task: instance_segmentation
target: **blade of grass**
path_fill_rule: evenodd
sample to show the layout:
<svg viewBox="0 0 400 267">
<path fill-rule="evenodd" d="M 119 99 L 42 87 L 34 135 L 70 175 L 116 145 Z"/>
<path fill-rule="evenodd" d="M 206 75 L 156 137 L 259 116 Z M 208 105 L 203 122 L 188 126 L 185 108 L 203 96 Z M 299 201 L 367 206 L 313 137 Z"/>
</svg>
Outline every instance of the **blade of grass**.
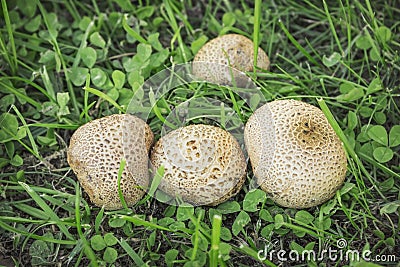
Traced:
<svg viewBox="0 0 400 267">
<path fill-rule="evenodd" d="M 79 267 L 81 266 L 81 262 L 84 255 L 83 245 L 83 241 L 79 240 L 78 241 L 76 245 L 69 254 L 67 259 L 68 267 L 71 262 L 71 261 L 75 259 L 78 254 L 74 267 Z"/>
<path fill-rule="evenodd" d="M 343 143 L 347 152 L 351 158 L 355 161 L 357 165 L 368 179 L 374 188 L 378 193 L 381 197 L 382 199 L 387 200 L 386 198 L 379 189 L 369 173 L 365 168 L 363 164 L 352 147 L 346 136 L 335 119 L 325 102 L 322 98 L 318 98 L 317 101 L 321 109 L 327 118 L 328 121 L 340 139 Z M 368 207 L 368 204 L 367 204 L 365 199 L 364 198 L 365 206 Z M 368 209 L 369 213 L 371 212 Z"/>
<path fill-rule="evenodd" d="M 74 208 L 69 205 L 66 205 L 65 203 L 65 199 L 59 199 L 51 196 L 45 195 L 43 195 L 42 198 L 50 203 L 55 206 L 59 207 L 59 208 L 69 212 L 69 213 L 73 213 L 74 209 Z"/>
<path fill-rule="evenodd" d="M 126 252 L 133 261 L 135 262 L 136 266 L 144 266 L 146 265 L 144 261 L 142 259 L 133 249 L 124 239 L 120 239 L 122 240 L 118 240 L 118 242 L 121 246 Z"/>
<path fill-rule="evenodd" d="M 126 15 L 122 17 L 122 24 L 123 28 L 126 32 L 126 33 L 140 42 L 140 43 L 149 44 L 149 42 L 138 33 L 134 30 L 127 24 Z"/>
<path fill-rule="evenodd" d="M 49 215 L 47 215 L 44 211 L 23 203 L 14 203 L 13 206 L 15 207 L 26 214 L 27 214 L 35 218 L 44 219 L 42 220 L 47 220 L 49 219 Z"/>
<path fill-rule="evenodd" d="M 62 240 L 46 237 L 30 233 L 31 232 L 24 231 L 8 225 L 1 220 L 0 221 L 0 227 L 7 231 L 25 236 L 29 238 L 33 238 L 39 240 L 52 243 L 66 245 L 76 245 L 77 241 L 75 240 Z"/>
<path fill-rule="evenodd" d="M 360 83 L 362 83 L 366 86 L 368 86 L 368 84 L 365 80 L 365 79 L 346 63 L 342 60 L 340 60 L 340 63 L 345 67 L 358 79 Z"/>
<path fill-rule="evenodd" d="M 199 230 L 202 235 L 203 236 L 209 240 L 211 241 L 211 235 L 208 230 L 201 226 L 201 224 L 199 224 Z M 193 224 L 196 225 L 197 221 L 197 218 L 192 214 L 187 213 L 186 215 L 188 216 Z M 190 233 L 191 235 L 194 234 L 188 231 L 186 231 L 186 233 Z"/>
<path fill-rule="evenodd" d="M 45 65 L 41 68 L 40 73 L 44 86 L 45 87 L 50 99 L 52 99 L 54 103 L 57 103 L 56 98 L 56 96 L 53 84 L 48 74 L 46 66 Z"/>
<path fill-rule="evenodd" d="M 75 240 L 71 233 L 69 232 L 64 223 L 57 215 L 45 202 L 28 184 L 21 182 L 19 182 L 19 183 L 31 197 L 40 208 L 49 216 L 52 221 L 56 222 L 58 227 L 63 234 L 69 239 L 71 240 Z"/>
<path fill-rule="evenodd" d="M 290 229 L 295 231 L 304 232 L 313 237 L 319 237 L 317 233 L 309 229 L 309 228 L 314 229 L 316 228 L 311 227 L 308 225 L 301 223 L 303 222 L 296 221 L 298 224 L 301 224 L 306 227 L 304 227 L 290 223 L 291 222 L 283 222 L 282 226 Z M 295 221 L 294 219 L 293 220 Z"/>
<path fill-rule="evenodd" d="M 91 33 L 94 26 L 94 21 L 91 21 L 86 29 L 84 34 L 81 39 L 81 43 L 75 58 L 73 63 L 72 68 L 74 68 L 78 67 L 79 63 L 81 59 L 81 52 L 86 46 L 87 48 L 87 40 L 90 33 Z"/>
<path fill-rule="evenodd" d="M 297 49 L 311 62 L 315 65 L 319 67 L 320 67 L 320 64 L 308 53 L 292 35 L 288 30 L 280 19 L 279 18 L 278 23 L 288 38 Z"/>
<path fill-rule="evenodd" d="M 199 238 L 200 233 L 199 231 L 200 227 L 201 213 L 199 213 L 199 214 L 194 224 L 195 224 L 195 228 L 194 232 L 192 236 L 194 236 L 193 245 L 191 256 L 191 261 L 195 261 L 197 256 L 197 253 L 199 248 L 200 236 Z"/>
<path fill-rule="evenodd" d="M 163 14 L 165 18 L 168 22 L 170 25 L 178 41 L 178 46 L 181 51 L 184 62 L 188 62 L 188 56 L 187 56 L 184 48 L 185 46 L 182 37 L 180 33 L 181 28 L 176 21 L 173 9 L 173 5 L 172 1 L 168 0 L 164 0 L 165 9 L 168 15 Z"/>
<path fill-rule="evenodd" d="M 6 45 L 2 34 L 0 30 L 0 45 L 1 51 L 0 49 L 1 55 L 3 55 L 6 62 L 11 66 L 13 65 L 10 58 L 8 50 Z M 5 72 L 4 75 L 1 71 L 0 73 L 4 76 L 6 76 Z"/>
<path fill-rule="evenodd" d="M 164 166 L 162 165 L 157 169 L 156 173 L 152 179 L 152 182 L 150 188 L 147 193 L 145 197 L 139 201 L 137 205 L 141 205 L 147 202 L 147 200 L 154 196 L 155 193 L 164 175 Z"/>
<path fill-rule="evenodd" d="M 226 130 L 226 127 L 227 115 L 225 111 L 225 106 L 223 102 L 221 102 L 220 105 L 221 109 L 220 114 L 220 125 L 222 128 Z"/>
<path fill-rule="evenodd" d="M 345 53 L 347 54 L 347 58 L 348 62 L 351 62 L 351 50 L 352 44 L 351 46 L 352 40 L 352 31 L 351 18 L 353 15 L 352 10 L 353 12 L 353 8 L 351 6 L 349 2 L 349 0 L 346 0 L 346 5 L 344 5 L 342 0 L 339 1 L 339 2 L 345 18 L 347 34 L 347 47 Z"/>
<path fill-rule="evenodd" d="M 133 223 L 136 225 L 148 227 L 153 229 L 157 229 L 167 231 L 171 231 L 172 233 L 172 230 L 170 229 L 156 224 L 142 219 L 137 216 L 118 215 L 116 216 L 119 218 Z"/>
<path fill-rule="evenodd" d="M 96 0 L 92 0 L 92 2 L 94 9 L 95 10 L 98 17 L 99 17 L 103 16 L 103 12 L 102 14 L 101 12 L 98 5 Z M 109 32 L 106 33 L 109 34 Z"/>
<path fill-rule="evenodd" d="M 4 216 L 0 216 L 0 221 L 7 222 L 19 223 L 34 224 L 38 224 L 42 225 L 47 223 L 49 221 L 45 220 L 36 220 L 23 218 L 17 217 Z"/>
<path fill-rule="evenodd" d="M 361 152 L 359 152 L 358 155 L 363 159 L 369 163 L 374 165 L 375 166 L 379 168 L 383 171 L 389 175 L 393 176 L 399 179 L 400 179 L 400 174 L 395 172 L 384 165 L 380 163 L 375 161 L 374 159 L 367 155 Z"/>
<path fill-rule="evenodd" d="M 13 58 L 5 57 L 9 59 L 9 62 L 11 69 L 12 74 L 14 75 L 17 73 L 18 69 L 18 58 L 15 45 L 13 32 L 14 32 L 10 19 L 6 0 L 2 0 L 1 2 L 2 6 L 4 20 L 5 22 L 9 40 L 9 44 L 11 48 Z"/>
<path fill-rule="evenodd" d="M 257 61 L 258 54 L 259 38 L 260 27 L 261 21 L 261 0 L 257 0 L 255 1 L 254 10 L 254 16 L 253 35 L 253 47 L 254 56 L 253 58 L 254 64 L 253 68 L 255 74 L 256 71 Z"/>
<path fill-rule="evenodd" d="M 188 33 L 188 34 L 193 35 L 194 31 L 192 26 L 187 18 L 186 12 L 188 12 L 184 9 L 185 7 L 185 6 L 182 1 L 183 9 L 182 11 L 182 8 L 178 7 L 175 5 L 171 5 L 172 8 L 174 13 L 178 18 L 182 20 L 182 24 L 183 23 L 185 27 L 183 28 L 187 29 Z"/>
<path fill-rule="evenodd" d="M 70 95 L 70 97 L 73 107 L 73 109 L 76 115 L 79 115 L 78 103 L 75 94 L 72 84 L 71 80 L 69 78 L 69 70 L 66 65 L 65 61 L 60 48 L 57 41 L 57 31 L 54 27 L 49 21 L 48 17 L 48 13 L 39 0 L 36 0 L 36 3 L 42 15 L 43 20 L 45 25 L 48 30 L 51 41 L 50 41 L 53 46 L 56 53 L 61 63 L 67 84 L 68 91 Z"/>
<path fill-rule="evenodd" d="M 161 181 L 163 176 L 164 176 L 164 170 L 165 170 L 163 165 L 157 169 L 157 171 L 155 177 L 153 177 L 153 179 L 152 184 L 148 193 L 151 196 L 153 196 Z"/>
<path fill-rule="evenodd" d="M 299 77 L 295 76 L 294 76 L 279 66 L 276 67 L 283 73 L 282 78 L 284 77 L 291 80 L 295 83 L 299 85 L 301 87 L 305 89 L 308 88 Z M 282 56 L 282 58 L 286 60 L 288 58 L 286 58 Z"/>
<path fill-rule="evenodd" d="M 336 32 L 335 26 L 333 23 L 332 17 L 329 11 L 328 5 L 327 5 L 325 0 L 323 0 L 323 4 L 326 16 L 328 20 L 331 31 L 332 34 L 336 42 L 338 48 L 339 48 L 341 56 L 343 57 L 345 56 L 344 51 L 342 47 L 338 36 Z"/>
<path fill-rule="evenodd" d="M 0 220 L 11 222 L 19 223 L 34 224 L 40 225 L 41 227 L 47 225 L 57 225 L 57 223 L 47 219 L 43 220 L 36 220 L 23 218 L 17 217 L 4 216 L 0 216 Z M 75 226 L 75 223 L 71 222 L 64 221 L 65 225 L 71 226 Z"/>
<path fill-rule="evenodd" d="M 129 210 L 129 209 L 125 200 L 123 193 L 121 189 L 121 180 L 122 174 L 126 164 L 126 160 L 123 158 L 122 157 L 120 164 L 120 166 L 118 172 L 117 180 L 118 194 L 123 207 L 125 210 Z"/>
<path fill-rule="evenodd" d="M 356 181 L 356 185 L 360 193 L 356 195 L 353 195 L 353 197 L 364 209 L 368 211 L 369 214 L 365 214 L 365 216 L 372 216 L 367 205 L 367 202 L 366 195 L 370 194 L 370 190 L 366 188 L 365 184 L 362 178 L 362 172 L 355 161 L 353 160 L 349 160 L 348 162 L 349 168 Z M 349 217 L 349 219 L 353 224 L 353 219 Z M 343 210 L 343 206 L 341 202 L 339 203 Z M 341 197 L 339 194 L 338 196 L 338 201 Z M 345 211 L 346 215 L 351 214 L 346 212 Z"/>
<path fill-rule="evenodd" d="M 374 29 L 377 29 L 378 28 L 378 24 L 376 20 L 375 15 L 376 12 L 374 12 L 370 2 L 369 0 L 365 0 L 365 2 L 367 6 L 368 12 L 374 26 Z M 362 4 L 358 2 L 360 1 L 356 1 L 360 5 Z"/>
<path fill-rule="evenodd" d="M 100 210 L 98 214 L 96 215 L 94 229 L 95 229 L 95 233 L 97 234 L 101 234 L 100 230 L 100 226 L 102 221 L 104 217 L 104 205 Z"/>
<path fill-rule="evenodd" d="M 83 249 L 85 254 L 91 262 L 92 267 L 93 266 L 98 266 L 96 256 L 82 230 L 81 224 L 80 203 L 81 202 L 80 191 L 79 183 L 76 183 L 75 186 L 76 197 L 75 198 L 75 217 L 76 227 L 80 240 L 81 241 L 83 245 Z"/>
<path fill-rule="evenodd" d="M 260 257 L 259 251 L 256 251 L 244 244 L 241 244 L 239 247 L 233 246 L 233 249 L 239 252 L 249 256 L 256 260 L 265 264 L 268 266 L 273 267 L 278 267 L 275 264 L 267 259 L 263 259 L 263 257 Z M 265 255 L 260 255 L 263 256 Z"/>
<path fill-rule="evenodd" d="M 50 123 L 31 123 L 33 124 L 28 124 L 25 126 L 30 127 L 36 127 L 52 129 L 58 129 L 73 130 L 77 129 L 80 125 L 74 124 L 68 124 Z"/>
<path fill-rule="evenodd" d="M 28 137 L 32 147 L 32 154 L 40 160 L 43 161 L 43 157 L 40 155 L 38 147 L 36 144 L 35 140 L 25 120 L 23 115 L 20 112 L 15 105 L 12 105 L 12 108 L 17 115 L 18 117 L 21 121 L 26 130 Z"/>
<path fill-rule="evenodd" d="M 111 98 L 111 97 L 104 93 L 96 89 L 90 87 L 86 87 L 86 85 L 83 89 L 105 100 L 111 104 L 115 107 L 120 111 L 123 113 L 125 113 L 125 111 L 123 107 L 122 107 Z"/>
<path fill-rule="evenodd" d="M 352 214 L 352 209 L 347 207 L 342 201 L 341 196 L 339 191 L 337 191 L 336 194 L 337 199 L 340 207 L 341 209 L 347 217 L 354 228 L 358 231 L 362 230 L 360 228 L 354 220 Z"/>
<path fill-rule="evenodd" d="M 37 192 L 45 194 L 56 195 L 60 197 L 69 198 L 75 196 L 73 195 L 68 193 L 62 192 L 55 190 L 47 188 L 36 186 L 29 186 L 36 192 Z M 21 186 L 18 185 L 18 182 L 16 182 L 5 180 L 0 180 L 0 183 L 10 184 L 14 184 L 17 186 L 7 185 L 7 189 L 10 190 L 21 190 Z M 25 174 L 29 174 L 30 175 L 34 174 L 38 174 L 38 172 L 25 172 Z M 6 177 L 8 177 L 12 174 L 8 173 L 5 173 L 4 176 Z"/>
<path fill-rule="evenodd" d="M 0 86 L 5 89 L 9 91 L 11 93 L 24 100 L 33 106 L 38 110 L 40 110 L 42 109 L 42 105 L 41 104 L 30 97 L 17 90 L 17 89 L 3 82 L 0 82 Z"/>
<path fill-rule="evenodd" d="M 15 140 L 29 152 L 36 157 L 42 162 L 43 160 L 43 158 L 39 155 L 31 148 L 21 140 L 21 138 L 16 135 L 15 135 L 7 128 L 3 126 L 4 127 L 1 127 L 3 131 L 13 137 L 9 140 Z M 30 131 L 29 132 L 30 134 Z"/>
<path fill-rule="evenodd" d="M 28 84 L 36 89 L 50 100 L 51 102 L 56 103 L 55 96 L 53 97 L 43 88 L 37 84 L 30 80 L 23 77 L 13 76 L 9 76 L 7 77 L 0 77 L 0 81 L 7 80 L 12 80 L 21 81 L 24 83 Z M 36 105 L 35 106 L 36 108 Z"/>
<path fill-rule="evenodd" d="M 212 267 L 216 267 L 218 266 L 219 250 L 220 239 L 221 231 L 222 217 L 219 215 L 214 215 L 213 220 L 212 227 L 211 242 L 210 259 L 210 266 Z"/>
<path fill-rule="evenodd" d="M 75 21 L 81 21 L 81 16 L 74 3 L 74 1 L 62 0 L 64 1 L 62 1 L 68 11 L 68 13 L 72 16 Z"/>
<path fill-rule="evenodd" d="M 155 98 L 155 95 L 152 89 L 150 88 L 149 94 L 148 94 L 152 110 L 159 120 L 164 124 L 172 129 L 174 129 L 177 127 L 164 118 L 157 104 L 159 100 Z"/>
<path fill-rule="evenodd" d="M 84 92 L 84 106 L 82 112 L 80 116 L 80 119 L 82 119 L 84 115 L 85 119 L 84 122 L 88 122 L 92 119 L 91 118 L 89 114 L 89 110 L 95 103 L 96 102 L 91 102 L 93 103 L 89 105 L 88 103 L 89 93 L 86 89 Z M 89 88 L 90 86 L 90 75 L 88 72 L 86 79 L 85 88 Z"/>
</svg>

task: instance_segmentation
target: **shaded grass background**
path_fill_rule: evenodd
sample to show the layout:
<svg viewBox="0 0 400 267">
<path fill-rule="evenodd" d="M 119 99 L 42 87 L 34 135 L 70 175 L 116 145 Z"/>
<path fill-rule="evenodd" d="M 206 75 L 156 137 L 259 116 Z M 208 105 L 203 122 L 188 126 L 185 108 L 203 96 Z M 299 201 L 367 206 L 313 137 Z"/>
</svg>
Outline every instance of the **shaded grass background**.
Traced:
<svg viewBox="0 0 400 267">
<path fill-rule="evenodd" d="M 87 1 L 31 2 L 2 0 L 0 39 L 1 162 L 0 187 L 1 198 L 0 209 L 1 257 L 16 265 L 94 265 L 167 265 L 172 264 L 194 266 L 203 264 L 228 266 L 273 265 L 270 261 L 261 262 L 257 258 L 257 251 L 272 243 L 275 249 L 312 249 L 320 252 L 327 246 L 335 247 L 337 239 L 346 238 L 350 249 L 370 249 L 376 255 L 399 255 L 399 146 L 388 147 L 394 154 L 389 161 L 381 162 L 372 153 L 381 145 L 368 130 L 372 125 L 382 125 L 388 134 L 393 127 L 400 124 L 399 99 L 399 1 L 256 1 L 256 10 L 250 1 L 189 1 L 184 3 L 170 0 L 157 2 L 143 1 L 134 4 L 127 1 Z M 294 98 L 320 105 L 345 143 L 349 159 L 349 169 L 344 186 L 331 201 L 305 212 L 278 207 L 260 191 L 251 191 L 247 185 L 236 198 L 219 207 L 175 208 L 158 202 L 151 198 L 127 211 L 107 212 L 91 205 L 67 165 L 65 151 L 73 130 L 89 120 L 123 111 L 143 81 L 168 66 L 190 61 L 199 48 L 208 40 L 224 33 L 240 33 L 256 41 L 270 56 L 272 64 L 270 72 L 257 73 L 257 83 L 268 101 L 284 98 Z M 218 87 L 204 86 L 196 89 L 183 87 L 157 102 L 158 116 L 167 116 L 171 108 L 203 90 L 211 96 L 233 104 Z M 160 134 L 161 124 L 154 111 L 148 122 L 156 134 Z M 119 242 L 98 247 L 107 233 L 111 233 Z M 244 121 L 252 114 L 246 107 L 238 106 Z M 333 265 L 332 261 L 325 259 L 320 264 Z M 336 264 L 357 265 L 345 260 Z M 215 214 L 222 216 L 221 229 L 218 220 Z M 280 264 L 276 256 L 271 261 Z"/>
</svg>

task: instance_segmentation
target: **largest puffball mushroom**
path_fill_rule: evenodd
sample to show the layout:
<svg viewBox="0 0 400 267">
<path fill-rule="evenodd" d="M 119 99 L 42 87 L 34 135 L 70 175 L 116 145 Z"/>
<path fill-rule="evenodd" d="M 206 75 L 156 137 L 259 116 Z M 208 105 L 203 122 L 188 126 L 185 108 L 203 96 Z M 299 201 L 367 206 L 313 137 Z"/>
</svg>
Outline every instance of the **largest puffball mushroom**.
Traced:
<svg viewBox="0 0 400 267">
<path fill-rule="evenodd" d="M 200 124 L 187 126 L 170 132 L 157 141 L 151 153 L 150 159 L 155 170 L 164 165 L 164 175 L 159 186 L 159 189 L 171 196 L 180 198 L 185 201 L 197 205 L 216 205 L 223 202 L 238 193 L 245 180 L 246 164 L 244 155 L 236 139 L 228 132 L 220 128 L 213 126 Z"/>
<path fill-rule="evenodd" d="M 278 100 L 266 104 L 255 111 L 248 121 L 245 127 L 245 142 L 254 173 L 261 188 L 268 193 L 275 202 L 282 206 L 294 208 L 306 208 L 318 205 L 333 197 L 336 191 L 344 182 L 347 166 L 346 156 L 342 143 L 320 109 L 304 102 L 293 100 Z"/>
<path fill-rule="evenodd" d="M 122 173 L 120 180 L 120 189 L 128 206 L 133 205 L 142 198 L 145 192 L 142 188 L 147 186 L 149 181 L 148 156 L 149 150 L 153 142 L 153 134 L 149 126 L 142 120 L 132 115 L 124 114 L 120 115 L 113 115 L 94 120 L 78 128 L 71 137 L 70 144 L 67 154 L 67 159 L 69 164 L 76 175 L 81 185 L 95 205 L 111 210 L 123 208 L 118 191 L 118 174 L 122 158 L 126 158 L 126 165 Z"/>
<path fill-rule="evenodd" d="M 215 83 L 225 85 L 231 85 L 236 82 L 239 86 L 245 87 L 248 78 L 243 72 L 253 71 L 254 67 L 254 46 L 252 41 L 246 37 L 238 34 L 228 34 L 215 38 L 208 42 L 198 51 L 193 60 L 193 75 L 204 80 Z M 258 48 L 257 57 L 257 68 L 268 70 L 270 63 L 268 56 L 261 48 Z"/>
</svg>

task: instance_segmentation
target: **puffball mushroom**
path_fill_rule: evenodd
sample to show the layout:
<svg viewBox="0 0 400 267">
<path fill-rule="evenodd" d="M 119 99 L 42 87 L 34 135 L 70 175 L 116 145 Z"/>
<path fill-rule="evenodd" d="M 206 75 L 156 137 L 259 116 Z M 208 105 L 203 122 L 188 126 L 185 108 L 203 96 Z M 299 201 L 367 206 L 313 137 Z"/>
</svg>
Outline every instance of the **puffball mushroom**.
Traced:
<svg viewBox="0 0 400 267">
<path fill-rule="evenodd" d="M 120 188 L 128 206 L 133 205 L 142 198 L 145 192 L 141 187 L 147 186 L 149 181 L 148 154 L 154 138 L 153 134 L 149 126 L 142 120 L 132 115 L 126 114 L 116 114 L 94 120 L 79 127 L 71 137 L 70 144 L 67 154 L 67 159 L 69 164 L 76 175 L 81 185 L 89 196 L 91 201 L 96 205 L 109 210 L 119 209 L 123 207 L 118 193 L 118 174 L 122 157 L 126 159 L 126 165 L 122 173 L 120 181 Z"/>
<path fill-rule="evenodd" d="M 246 146 L 255 176 L 261 189 L 269 193 L 272 199 L 281 206 L 301 209 L 318 205 L 333 197 L 336 191 L 344 182 L 347 166 L 347 160 L 343 145 L 321 110 L 314 106 L 297 100 L 277 100 L 264 105 L 254 112 L 246 124 L 244 133 Z"/>
<path fill-rule="evenodd" d="M 178 197 L 187 202 L 197 205 L 216 205 L 225 201 L 239 192 L 245 180 L 246 164 L 244 155 L 236 139 L 228 132 L 218 127 L 208 125 L 198 124 L 179 128 L 170 132 L 158 140 L 154 146 L 150 156 L 151 162 L 155 170 L 164 165 L 164 175 L 158 188 L 172 197 Z"/>
<path fill-rule="evenodd" d="M 216 38 L 208 42 L 198 51 L 193 60 L 192 67 L 193 75 L 211 82 L 219 84 L 227 84 L 231 85 L 233 77 L 238 80 L 235 82 L 243 82 L 243 79 L 248 77 L 241 72 L 253 71 L 254 63 L 254 49 L 252 40 L 238 34 L 227 34 Z M 257 57 L 257 67 L 267 70 L 269 69 L 270 62 L 266 53 L 260 48 L 258 48 Z M 228 68 L 229 66 L 233 68 Z"/>
</svg>

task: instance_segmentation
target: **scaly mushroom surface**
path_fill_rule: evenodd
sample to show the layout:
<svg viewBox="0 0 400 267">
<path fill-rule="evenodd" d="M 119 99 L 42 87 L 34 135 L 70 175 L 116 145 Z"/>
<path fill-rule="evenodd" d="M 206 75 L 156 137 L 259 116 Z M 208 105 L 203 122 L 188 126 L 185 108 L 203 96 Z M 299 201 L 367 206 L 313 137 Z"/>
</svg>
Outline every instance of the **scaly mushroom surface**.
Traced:
<svg viewBox="0 0 400 267">
<path fill-rule="evenodd" d="M 159 186 L 162 191 L 173 197 L 180 197 L 185 201 L 197 205 L 216 205 L 225 201 L 239 192 L 245 180 L 246 164 L 244 155 L 236 139 L 228 132 L 218 127 L 207 125 L 197 124 L 184 127 L 172 131 L 161 138 L 157 141 L 153 148 L 150 158 L 152 165 L 156 169 L 163 165 L 164 167 L 164 176 Z"/>
<path fill-rule="evenodd" d="M 241 72 L 253 71 L 254 63 L 254 54 L 253 41 L 239 34 L 227 34 L 213 39 L 205 44 L 196 54 L 192 63 L 194 75 L 207 81 L 224 85 L 232 85 L 234 80 L 241 86 L 247 81 L 247 76 Z M 270 63 L 268 56 L 261 48 L 258 48 L 257 57 L 257 68 L 268 70 Z"/>
<path fill-rule="evenodd" d="M 71 137 L 70 144 L 67 154 L 67 159 L 69 164 L 76 175 L 82 187 L 87 193 L 94 204 L 109 210 L 119 209 L 123 207 L 118 193 L 118 174 L 122 157 L 126 159 L 126 165 L 122 173 L 120 184 L 121 191 L 128 206 L 133 205 L 142 198 L 145 192 L 142 188 L 147 186 L 149 181 L 148 154 L 153 141 L 153 134 L 149 126 L 142 120 L 132 115 L 124 114 L 118 115 L 116 114 L 97 119 L 83 125 L 77 129 Z"/>
<path fill-rule="evenodd" d="M 294 208 L 306 208 L 318 205 L 333 197 L 344 181 L 347 168 L 347 159 L 342 143 L 329 123 L 321 110 L 314 106 L 297 100 L 278 100 L 266 104 L 255 111 L 248 121 L 245 127 L 245 142 L 254 173 L 261 188 L 268 193 L 275 202 L 282 206 Z"/>
</svg>

